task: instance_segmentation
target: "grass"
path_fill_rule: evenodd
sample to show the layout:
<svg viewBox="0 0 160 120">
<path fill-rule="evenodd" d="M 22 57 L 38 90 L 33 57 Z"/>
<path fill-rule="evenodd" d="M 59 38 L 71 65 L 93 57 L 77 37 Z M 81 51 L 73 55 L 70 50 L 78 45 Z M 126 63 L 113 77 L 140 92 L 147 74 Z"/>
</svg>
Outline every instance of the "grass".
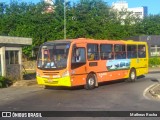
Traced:
<svg viewBox="0 0 160 120">
<path fill-rule="evenodd" d="M 159 67 L 160 65 L 160 57 L 151 57 L 153 58 L 149 58 L 149 67 Z"/>
<path fill-rule="evenodd" d="M 9 86 L 13 84 L 14 83 L 10 80 L 2 76 L 0 76 L 0 88 L 4 88 Z"/>
</svg>

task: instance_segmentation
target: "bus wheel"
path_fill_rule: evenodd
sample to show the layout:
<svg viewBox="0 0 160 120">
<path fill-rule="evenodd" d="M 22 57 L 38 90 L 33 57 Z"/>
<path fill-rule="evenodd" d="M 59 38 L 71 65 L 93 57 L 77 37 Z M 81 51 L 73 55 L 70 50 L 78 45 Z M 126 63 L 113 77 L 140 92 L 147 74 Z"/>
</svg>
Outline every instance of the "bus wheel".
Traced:
<svg viewBox="0 0 160 120">
<path fill-rule="evenodd" d="M 130 72 L 128 80 L 130 82 L 135 82 L 136 78 L 137 78 L 136 74 L 136 70 L 135 69 L 131 69 Z"/>
<path fill-rule="evenodd" d="M 96 83 L 96 79 L 94 74 L 89 74 L 87 77 L 86 82 L 85 89 L 90 90 L 95 88 Z"/>
</svg>

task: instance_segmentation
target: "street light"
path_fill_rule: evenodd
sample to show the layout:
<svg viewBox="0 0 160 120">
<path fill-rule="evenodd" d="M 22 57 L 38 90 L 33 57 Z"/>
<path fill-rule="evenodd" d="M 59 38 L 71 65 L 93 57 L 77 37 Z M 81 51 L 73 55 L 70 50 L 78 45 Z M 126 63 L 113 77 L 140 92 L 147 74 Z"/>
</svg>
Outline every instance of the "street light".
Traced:
<svg viewBox="0 0 160 120">
<path fill-rule="evenodd" d="M 66 0 L 64 0 L 64 40 L 66 40 Z"/>
</svg>

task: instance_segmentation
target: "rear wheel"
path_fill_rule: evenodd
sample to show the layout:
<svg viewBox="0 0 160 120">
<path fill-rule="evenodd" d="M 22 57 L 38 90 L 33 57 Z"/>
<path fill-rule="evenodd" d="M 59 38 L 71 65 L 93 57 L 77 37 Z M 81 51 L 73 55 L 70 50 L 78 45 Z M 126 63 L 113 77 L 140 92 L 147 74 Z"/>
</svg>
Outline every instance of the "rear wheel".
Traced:
<svg viewBox="0 0 160 120">
<path fill-rule="evenodd" d="M 131 69 L 130 72 L 128 80 L 130 82 L 135 82 L 136 78 L 137 78 L 136 74 L 136 70 L 135 69 Z"/>
<path fill-rule="evenodd" d="M 95 88 L 96 83 L 96 79 L 94 74 L 89 74 L 87 77 L 86 82 L 85 89 L 90 90 Z"/>
</svg>

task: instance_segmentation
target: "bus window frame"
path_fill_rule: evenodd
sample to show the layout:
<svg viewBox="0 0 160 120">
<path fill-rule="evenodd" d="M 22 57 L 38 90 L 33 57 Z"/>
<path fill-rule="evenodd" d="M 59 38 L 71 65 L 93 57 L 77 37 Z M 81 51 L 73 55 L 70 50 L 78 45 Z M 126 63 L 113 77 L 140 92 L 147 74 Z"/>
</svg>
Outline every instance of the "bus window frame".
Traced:
<svg viewBox="0 0 160 120">
<path fill-rule="evenodd" d="M 90 61 L 99 61 L 100 59 L 100 54 L 99 50 L 100 52 L 99 44 L 97 43 L 87 43 L 87 50 L 86 55 L 87 53 L 87 60 Z M 89 48 L 88 46 L 90 45 L 97 45 L 97 51 L 95 52 L 90 51 L 92 52 L 89 52 L 88 53 Z M 94 55 L 93 58 L 95 58 L 93 60 L 88 58 L 90 57 L 89 56 L 90 56 L 93 55 Z M 94 56 L 96 56 L 94 53 L 98 54 L 97 55 L 97 60 L 96 58 L 95 60 L 96 57 Z M 88 57 L 88 54 L 89 53 L 91 53 L 91 55 L 89 55 Z"/>
<path fill-rule="evenodd" d="M 75 64 L 86 64 L 87 59 L 86 58 L 86 48 L 84 47 L 76 47 L 76 45 L 74 45 L 72 49 L 71 60 L 71 66 Z M 79 49 L 84 49 L 84 62 L 76 62 L 76 59 L 75 62 L 72 61 L 73 57 L 76 57 L 76 50 Z"/>
<path fill-rule="evenodd" d="M 138 50 L 137 49 L 138 49 L 138 45 L 137 44 L 127 44 L 126 48 L 127 47 L 127 50 L 126 51 L 127 51 L 127 59 L 137 59 L 138 58 Z M 135 46 L 136 47 L 136 49 L 134 49 L 135 51 L 133 51 L 134 50 L 128 51 L 128 48 L 129 46 Z M 131 57 L 128 57 L 129 56 L 129 52 Z M 135 54 L 135 57 L 133 55 Z M 135 52 L 136 52 L 136 55 Z M 131 48 L 132 49 L 132 48 Z M 133 56 L 133 57 L 132 57 Z"/>
<path fill-rule="evenodd" d="M 137 53 L 138 51 L 138 58 L 146 58 L 146 49 L 147 49 L 145 44 L 138 44 L 138 46 L 137 49 L 138 47 Z M 139 47 L 144 47 L 142 49 L 140 48 Z M 145 50 L 143 50 L 144 48 L 145 46 Z M 141 53 L 142 52 L 144 53 Z"/>
<path fill-rule="evenodd" d="M 101 60 L 111 60 L 114 59 L 114 52 L 113 52 L 113 47 L 114 45 L 113 44 L 106 44 L 106 43 L 102 43 L 102 44 L 101 43 L 99 48 L 100 49 L 100 58 Z M 111 46 L 111 51 L 109 52 L 109 51 L 103 52 L 103 50 L 101 49 L 102 48 L 102 45 L 110 45 Z M 104 53 L 108 55 L 106 57 L 103 57 Z M 111 58 L 109 56 L 111 56 Z M 110 54 L 110 55 L 109 55 Z"/>
<path fill-rule="evenodd" d="M 127 44 L 114 44 L 114 57 L 115 59 L 127 59 L 127 50 L 126 49 Z M 121 46 L 121 51 L 120 51 L 119 50 L 117 51 L 115 50 L 116 46 Z M 124 51 L 122 51 L 122 49 L 124 48 Z M 117 55 L 119 55 L 118 57 Z M 116 57 L 117 56 L 117 57 Z"/>
</svg>

